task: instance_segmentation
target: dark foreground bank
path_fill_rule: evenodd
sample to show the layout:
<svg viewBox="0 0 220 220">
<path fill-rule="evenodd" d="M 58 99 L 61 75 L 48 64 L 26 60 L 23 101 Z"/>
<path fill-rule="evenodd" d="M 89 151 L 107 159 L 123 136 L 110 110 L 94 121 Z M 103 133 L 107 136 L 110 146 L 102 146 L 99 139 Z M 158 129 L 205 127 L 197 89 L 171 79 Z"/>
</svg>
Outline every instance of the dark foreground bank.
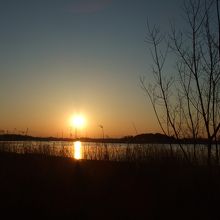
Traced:
<svg viewBox="0 0 220 220">
<path fill-rule="evenodd" d="M 1 215 L 5 214 L 9 219 L 12 215 L 26 217 L 30 219 L 37 217 L 45 218 L 50 217 L 59 217 L 63 219 L 164 219 L 220 219 L 220 213 L 219 209 L 220 199 L 220 183 L 219 168 L 215 168 L 211 171 L 205 167 L 192 167 L 178 162 L 164 161 L 141 164 L 136 163 L 93 161 L 78 161 L 68 158 L 48 157 L 37 155 L 20 155 L 4 153 L 0 153 L 0 205 Z"/>
</svg>

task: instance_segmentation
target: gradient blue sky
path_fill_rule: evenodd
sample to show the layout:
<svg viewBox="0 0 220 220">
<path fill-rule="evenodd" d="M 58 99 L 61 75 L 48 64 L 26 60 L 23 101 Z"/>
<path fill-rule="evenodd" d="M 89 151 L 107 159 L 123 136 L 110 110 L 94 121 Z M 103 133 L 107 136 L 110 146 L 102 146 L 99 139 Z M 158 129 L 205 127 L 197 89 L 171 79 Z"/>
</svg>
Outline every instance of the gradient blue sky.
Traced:
<svg viewBox="0 0 220 220">
<path fill-rule="evenodd" d="M 168 29 L 170 19 L 179 17 L 182 0 L 61 0 L 1 0 L 0 7 L 0 129 L 8 130 L 24 130 L 28 127 L 31 135 L 59 135 L 63 132 L 65 136 L 69 136 L 69 119 L 72 114 L 79 113 L 84 114 L 87 119 L 86 125 L 80 134 L 93 137 L 102 135 L 98 124 L 103 124 L 106 135 L 115 137 L 135 134 L 134 123 L 138 133 L 159 131 L 151 106 L 140 87 L 139 77 L 145 75 L 150 82 L 151 74 L 150 68 L 151 60 L 148 48 L 144 40 L 146 33 L 146 25 L 147 19 L 153 24 L 159 24 L 164 30 Z"/>
</svg>

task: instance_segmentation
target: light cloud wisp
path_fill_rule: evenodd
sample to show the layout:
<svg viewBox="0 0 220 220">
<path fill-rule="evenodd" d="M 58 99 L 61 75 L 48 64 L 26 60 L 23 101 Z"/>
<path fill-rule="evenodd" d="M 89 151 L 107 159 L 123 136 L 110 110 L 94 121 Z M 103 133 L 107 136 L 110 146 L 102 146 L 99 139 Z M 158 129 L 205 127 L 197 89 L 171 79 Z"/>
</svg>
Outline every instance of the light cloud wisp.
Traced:
<svg viewBox="0 0 220 220">
<path fill-rule="evenodd" d="M 112 0 L 77 0 L 76 2 L 72 4 L 68 7 L 71 12 L 79 14 L 88 13 L 93 13 L 104 10 L 106 8 L 112 3 Z"/>
</svg>

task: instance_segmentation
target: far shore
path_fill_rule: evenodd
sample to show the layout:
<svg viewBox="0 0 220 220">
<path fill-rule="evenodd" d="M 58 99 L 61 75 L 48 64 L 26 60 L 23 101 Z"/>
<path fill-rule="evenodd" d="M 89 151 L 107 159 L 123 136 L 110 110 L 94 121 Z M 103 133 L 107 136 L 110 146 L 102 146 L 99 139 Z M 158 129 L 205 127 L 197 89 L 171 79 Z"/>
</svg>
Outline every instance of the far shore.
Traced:
<svg viewBox="0 0 220 220">
<path fill-rule="evenodd" d="M 90 142 L 99 143 L 133 143 L 142 144 L 146 143 L 159 144 L 175 144 L 179 143 L 186 144 L 207 144 L 207 141 L 208 142 L 206 138 L 200 138 L 196 140 L 190 138 L 180 139 L 182 140 L 177 140 L 172 136 L 168 136 L 158 133 L 148 133 L 144 134 L 140 134 L 133 136 L 127 136 L 119 138 L 91 138 L 87 137 L 73 138 L 51 137 L 37 137 L 28 135 L 14 134 L 1 134 L 0 137 L 0 141 L 69 141 L 67 142 L 74 141 Z"/>
</svg>

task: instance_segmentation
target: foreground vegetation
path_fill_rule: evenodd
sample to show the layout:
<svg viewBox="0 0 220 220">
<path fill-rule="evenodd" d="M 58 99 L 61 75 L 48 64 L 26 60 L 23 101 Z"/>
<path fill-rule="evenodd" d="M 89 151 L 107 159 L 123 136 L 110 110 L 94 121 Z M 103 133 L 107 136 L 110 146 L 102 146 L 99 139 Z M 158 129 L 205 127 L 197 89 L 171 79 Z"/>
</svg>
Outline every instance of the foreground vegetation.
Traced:
<svg viewBox="0 0 220 220">
<path fill-rule="evenodd" d="M 192 166 L 180 160 L 175 160 L 167 158 L 145 162 L 123 162 L 82 160 L 78 161 L 71 158 L 57 157 L 43 155 L 6 153 L 0 152 L 0 173 L 1 215 L 5 214 L 9 217 L 13 215 L 31 218 L 36 217 L 58 217 L 76 219 L 190 219 L 220 219 L 218 208 L 220 199 L 220 167 Z"/>
<path fill-rule="evenodd" d="M 186 151 L 187 159 L 185 158 L 183 153 L 176 142 L 170 144 L 160 143 L 120 143 L 92 142 L 81 142 L 80 146 L 80 150 L 81 158 L 89 160 L 100 160 L 123 161 L 148 162 L 162 160 L 169 158 L 172 160 L 184 161 L 192 165 L 207 165 L 207 147 L 205 143 L 197 144 L 195 149 L 193 144 L 182 142 L 182 147 Z M 0 152 L 8 152 L 22 154 L 39 154 L 49 156 L 70 157 L 74 157 L 74 153 L 75 149 L 73 141 L 0 141 Z M 219 165 L 219 160 L 216 160 L 215 151 L 213 151 L 211 159 L 211 166 Z M 219 149 L 219 143 L 218 146 Z"/>
</svg>

